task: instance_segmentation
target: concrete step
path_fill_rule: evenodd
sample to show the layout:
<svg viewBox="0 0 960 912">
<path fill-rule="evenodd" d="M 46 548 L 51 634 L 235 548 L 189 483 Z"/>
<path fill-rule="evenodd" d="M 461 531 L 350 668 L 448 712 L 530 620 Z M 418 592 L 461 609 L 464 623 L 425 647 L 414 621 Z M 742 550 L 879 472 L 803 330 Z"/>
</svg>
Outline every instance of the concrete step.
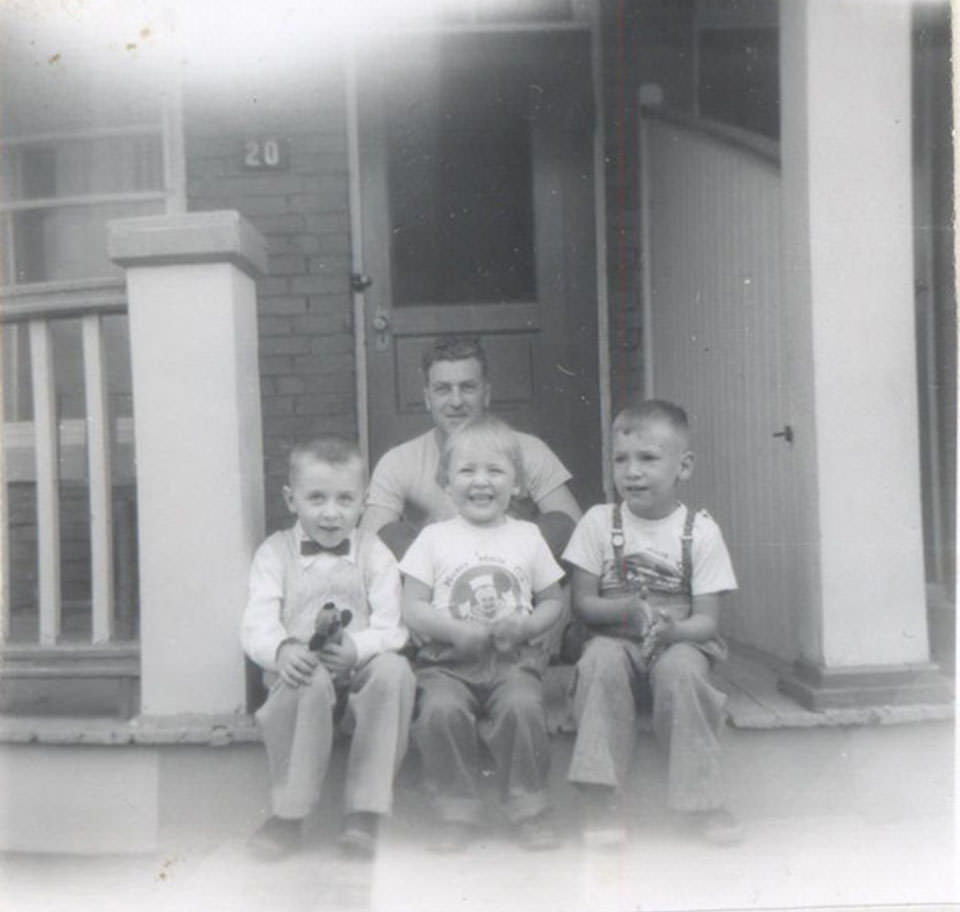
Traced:
<svg viewBox="0 0 960 912">
<path fill-rule="evenodd" d="M 68 743 L 6 742 L 0 744 L 0 780 L 7 784 L 0 824 L 0 850 L 53 852 L 204 852 L 226 840 L 245 838 L 268 814 L 267 770 L 263 746 L 254 740 L 212 739 L 214 743 L 190 743 L 183 732 L 165 731 L 135 743 Z M 853 726 L 812 729 L 727 729 L 724 738 L 724 766 L 730 804 L 746 821 L 841 813 L 876 822 L 941 815 L 954 801 L 954 723 L 943 721 L 888 726 Z M 648 731 L 639 740 L 629 798 L 629 817 L 639 821 L 670 821 L 664 804 L 666 763 Z M 417 758 L 411 753 L 398 776 L 395 828 L 415 834 L 432 818 L 420 787 Z M 347 742 L 337 742 L 322 802 L 310 822 L 321 842 L 337 826 Z M 552 737 L 551 791 L 561 819 L 572 829 L 575 819 L 574 794 L 564 781 L 573 737 L 560 732 Z M 498 821 L 492 773 L 482 778 L 488 785 L 491 821 Z"/>
</svg>

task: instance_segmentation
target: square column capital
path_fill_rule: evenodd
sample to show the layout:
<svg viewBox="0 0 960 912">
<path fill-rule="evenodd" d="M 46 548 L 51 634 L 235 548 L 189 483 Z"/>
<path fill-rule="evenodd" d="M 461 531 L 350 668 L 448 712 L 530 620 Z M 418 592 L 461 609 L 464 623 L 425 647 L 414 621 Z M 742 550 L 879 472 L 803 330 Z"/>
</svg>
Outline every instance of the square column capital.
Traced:
<svg viewBox="0 0 960 912">
<path fill-rule="evenodd" d="M 267 271 L 267 244 L 258 230 L 237 211 L 224 210 L 182 214 L 139 217 L 112 221 L 108 227 L 108 254 L 116 264 L 126 267 L 210 263 L 231 263 L 253 278 Z"/>
</svg>

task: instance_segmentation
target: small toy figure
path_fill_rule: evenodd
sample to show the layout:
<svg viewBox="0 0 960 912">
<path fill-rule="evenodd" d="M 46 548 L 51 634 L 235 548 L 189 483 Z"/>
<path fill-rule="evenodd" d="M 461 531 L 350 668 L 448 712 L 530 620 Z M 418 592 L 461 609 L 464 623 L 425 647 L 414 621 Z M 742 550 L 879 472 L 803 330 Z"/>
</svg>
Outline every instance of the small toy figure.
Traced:
<svg viewBox="0 0 960 912">
<path fill-rule="evenodd" d="M 328 601 L 322 607 L 316 618 L 315 625 L 315 631 L 308 644 L 310 651 L 319 652 L 329 642 L 336 643 L 341 641 L 344 628 L 348 626 L 352 618 L 352 613 L 348 608 L 338 612 L 336 606 L 332 601 Z"/>
</svg>

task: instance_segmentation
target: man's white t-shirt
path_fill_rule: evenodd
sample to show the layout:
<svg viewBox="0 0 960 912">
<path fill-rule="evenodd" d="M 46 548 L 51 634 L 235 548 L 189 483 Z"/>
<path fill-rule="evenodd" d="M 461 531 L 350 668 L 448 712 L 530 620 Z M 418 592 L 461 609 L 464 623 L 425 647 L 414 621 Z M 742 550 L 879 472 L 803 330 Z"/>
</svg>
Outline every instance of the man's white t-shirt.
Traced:
<svg viewBox="0 0 960 912">
<path fill-rule="evenodd" d="M 384 508 L 418 525 L 455 516 L 456 510 L 447 492 L 436 482 L 440 456 L 435 429 L 388 450 L 377 463 L 370 481 L 366 505 Z M 537 505 L 549 494 L 570 480 L 572 475 L 544 442 L 533 435 L 515 431 L 520 447 L 524 470 L 526 491 Z"/>
</svg>

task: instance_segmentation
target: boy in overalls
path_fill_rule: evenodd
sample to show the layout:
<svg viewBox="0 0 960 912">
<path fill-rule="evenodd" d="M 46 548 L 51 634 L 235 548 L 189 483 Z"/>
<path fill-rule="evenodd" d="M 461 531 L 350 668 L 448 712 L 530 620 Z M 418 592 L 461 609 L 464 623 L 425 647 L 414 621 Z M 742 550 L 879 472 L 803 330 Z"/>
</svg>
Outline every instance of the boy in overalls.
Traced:
<svg viewBox="0 0 960 912">
<path fill-rule="evenodd" d="M 618 809 L 636 744 L 638 700 L 645 682 L 653 693 L 653 732 L 669 758 L 668 807 L 689 816 L 703 837 L 716 844 L 738 841 L 741 827 L 722 804 L 719 734 L 724 722 L 725 695 L 710 682 L 711 665 L 726 652 L 716 632 L 721 596 L 737 585 L 720 529 L 705 511 L 694 512 L 677 499 L 677 485 L 691 475 L 693 463 L 685 411 L 672 403 L 650 400 L 619 413 L 614 422 L 612 440 L 613 478 L 619 503 L 593 506 L 579 523 L 563 556 L 573 567 L 572 588 L 574 613 L 586 626 L 589 639 L 575 672 L 574 709 L 578 727 L 568 778 L 582 792 L 585 806 L 584 839 L 590 846 L 613 847 L 625 842 L 628 834 Z"/>
</svg>

